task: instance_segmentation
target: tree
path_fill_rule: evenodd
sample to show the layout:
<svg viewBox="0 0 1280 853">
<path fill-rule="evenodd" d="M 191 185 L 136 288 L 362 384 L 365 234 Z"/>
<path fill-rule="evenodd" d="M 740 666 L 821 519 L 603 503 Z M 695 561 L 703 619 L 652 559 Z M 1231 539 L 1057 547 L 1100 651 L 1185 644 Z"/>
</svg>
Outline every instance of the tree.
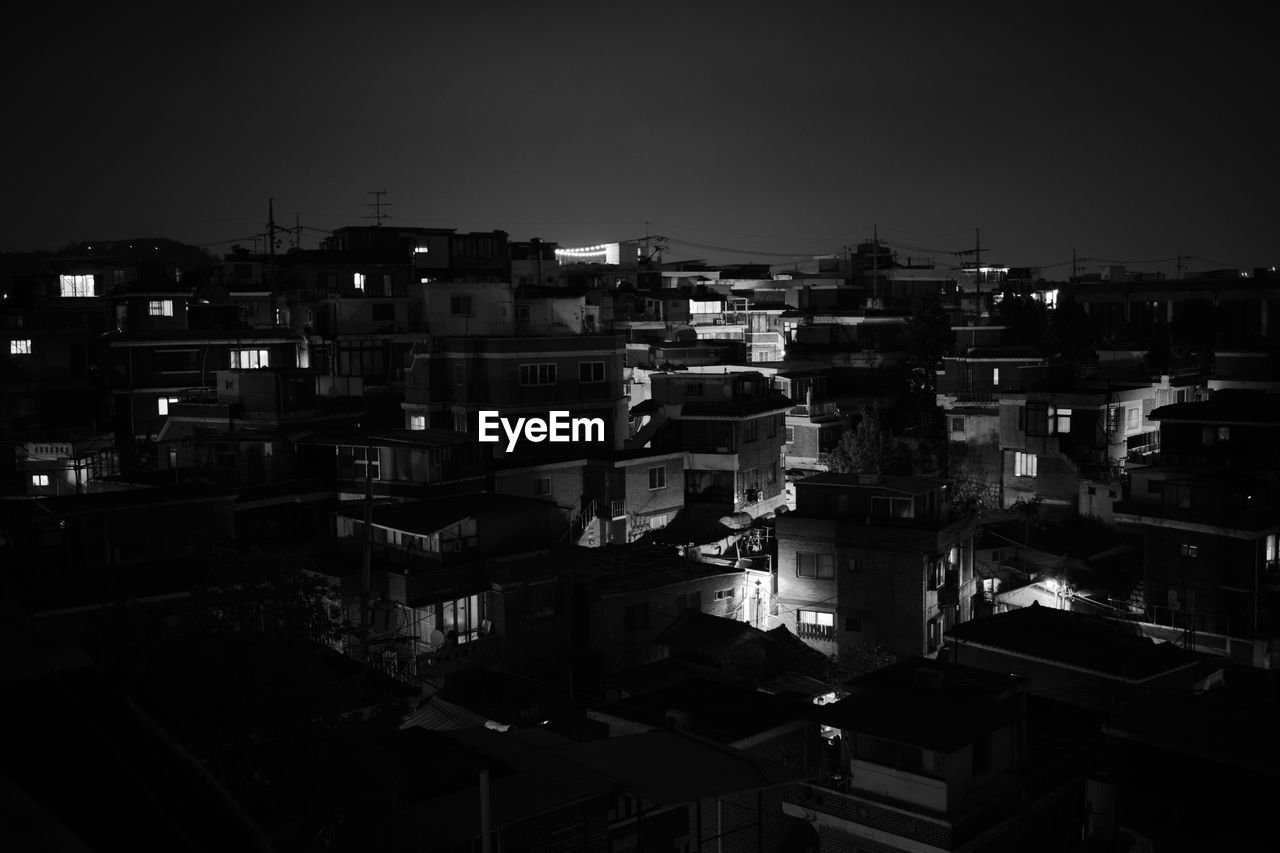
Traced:
<svg viewBox="0 0 1280 853">
<path fill-rule="evenodd" d="M 936 383 L 936 371 L 941 364 L 942 358 L 954 348 L 956 340 L 950 318 L 943 308 L 939 297 L 935 294 L 928 294 L 914 300 L 911 317 L 901 334 L 911 390 L 933 397 Z"/>
<path fill-rule="evenodd" d="M 882 426 L 879 408 L 863 407 L 860 420 L 855 428 L 844 433 L 830 455 L 828 468 L 835 473 L 877 474 L 885 472 L 891 465 L 895 448 L 895 442 L 891 434 Z"/>
</svg>

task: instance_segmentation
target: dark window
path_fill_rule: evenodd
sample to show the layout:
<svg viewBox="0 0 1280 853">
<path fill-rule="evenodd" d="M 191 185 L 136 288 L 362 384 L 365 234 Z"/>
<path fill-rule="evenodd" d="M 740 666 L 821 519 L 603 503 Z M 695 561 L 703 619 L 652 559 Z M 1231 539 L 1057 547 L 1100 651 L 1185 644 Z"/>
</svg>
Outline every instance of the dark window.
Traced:
<svg viewBox="0 0 1280 853">
<path fill-rule="evenodd" d="M 579 381 L 582 383 L 599 383 L 605 381 L 605 363 L 602 361 L 593 361 L 589 362 L 579 362 Z"/>
<path fill-rule="evenodd" d="M 821 554 L 797 552 L 796 559 L 796 569 L 797 577 L 823 579 L 835 578 L 835 563 L 834 556 L 830 554 Z"/>
<path fill-rule="evenodd" d="M 394 303 L 376 303 L 372 305 L 372 319 L 376 322 L 394 321 L 396 312 Z"/>
<path fill-rule="evenodd" d="M 1049 435 L 1049 406 L 1045 403 L 1028 402 L 1026 406 L 1026 432 L 1028 436 L 1044 437 Z"/>
<path fill-rule="evenodd" d="M 470 315 L 473 313 L 472 308 L 472 297 L 468 295 L 464 296 L 451 296 L 450 303 L 450 313 L 456 315 Z"/>
<path fill-rule="evenodd" d="M 530 306 L 527 304 L 518 304 L 515 307 L 514 316 L 515 322 L 529 322 L 530 318 Z"/>
<path fill-rule="evenodd" d="M 927 651 L 930 653 L 937 651 L 940 643 L 940 619 L 936 617 L 928 621 L 927 628 Z"/>
<path fill-rule="evenodd" d="M 686 594 L 681 594 L 676 597 L 676 613 L 678 614 L 687 609 L 692 609 L 701 613 L 701 591 L 694 591 Z"/>
<path fill-rule="evenodd" d="M 553 363 L 542 363 L 540 364 L 524 364 L 519 366 L 519 384 L 523 386 L 554 385 L 557 381 L 557 366 Z"/>
<path fill-rule="evenodd" d="M 755 442 L 759 437 L 759 420 L 747 420 L 744 426 L 744 443 Z"/>
<path fill-rule="evenodd" d="M 648 469 L 649 489 L 654 490 L 665 488 L 666 484 L 666 480 L 665 476 L 666 472 L 665 466 L 656 466 Z"/>
<path fill-rule="evenodd" d="M 951 432 L 964 432 L 964 417 L 953 417 L 951 420 Z"/>
</svg>

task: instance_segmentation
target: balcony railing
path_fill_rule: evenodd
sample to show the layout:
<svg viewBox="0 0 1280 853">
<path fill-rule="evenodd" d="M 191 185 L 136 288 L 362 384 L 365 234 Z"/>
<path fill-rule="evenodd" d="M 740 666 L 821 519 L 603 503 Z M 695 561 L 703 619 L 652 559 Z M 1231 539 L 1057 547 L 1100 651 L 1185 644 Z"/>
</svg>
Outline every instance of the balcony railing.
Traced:
<svg viewBox="0 0 1280 853">
<path fill-rule="evenodd" d="M 796 628 L 797 637 L 801 639 L 823 640 L 834 641 L 836 636 L 836 630 L 834 625 L 821 625 L 809 623 L 799 623 Z"/>
<path fill-rule="evenodd" d="M 625 506 L 625 500 L 621 499 L 609 500 L 607 504 L 610 520 L 615 519 L 624 518 L 627 514 Z"/>
</svg>

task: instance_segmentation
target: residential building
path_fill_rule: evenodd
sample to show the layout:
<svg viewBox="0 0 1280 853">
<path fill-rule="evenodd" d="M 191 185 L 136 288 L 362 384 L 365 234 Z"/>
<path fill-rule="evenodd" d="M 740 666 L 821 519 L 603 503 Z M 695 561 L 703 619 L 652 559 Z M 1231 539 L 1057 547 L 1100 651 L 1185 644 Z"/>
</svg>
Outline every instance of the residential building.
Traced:
<svg viewBox="0 0 1280 853">
<path fill-rule="evenodd" d="M 1150 465 L 1132 469 L 1124 501 L 1115 507 L 1116 522 L 1139 531 L 1143 540 L 1146 614 L 1152 634 L 1180 640 L 1191 647 L 1267 668 L 1280 667 L 1280 473 L 1275 450 L 1280 439 L 1280 396 L 1242 391 L 1219 391 L 1209 400 L 1173 404 L 1156 409 L 1150 417 L 1160 425 L 1161 453 Z"/>
<path fill-rule="evenodd" d="M 779 516 L 775 526 L 778 543 L 777 588 L 782 620 L 803 640 L 824 654 L 841 656 L 856 662 L 861 651 L 883 649 L 898 655 L 935 655 L 947 629 L 970 618 L 977 581 L 974 571 L 975 519 L 950 505 L 946 483 L 925 478 L 826 473 L 796 482 L 797 510 Z"/>
<path fill-rule="evenodd" d="M 742 511 L 756 517 L 770 513 L 785 502 L 782 450 L 785 439 L 785 414 L 791 407 L 791 401 L 769 388 L 764 376 L 755 371 L 716 374 L 669 373 L 652 376 L 652 398 L 632 414 L 647 416 L 627 444 L 632 447 L 652 446 L 655 450 L 667 452 L 681 450 L 689 452 L 685 478 L 685 505 L 688 513 L 710 520 Z"/>
<path fill-rule="evenodd" d="M 1084 817 L 1084 784 L 1089 758 L 1084 734 L 1066 736 L 1048 721 L 1028 694 L 1026 678 L 912 657 L 852 681 L 845 699 L 819 707 L 813 716 L 833 737 L 831 770 L 814 781 L 788 789 L 783 795 L 785 813 L 808 820 L 817 830 L 823 850 L 864 849 L 890 851 L 951 850 L 1072 850 L 1079 843 Z"/>
</svg>

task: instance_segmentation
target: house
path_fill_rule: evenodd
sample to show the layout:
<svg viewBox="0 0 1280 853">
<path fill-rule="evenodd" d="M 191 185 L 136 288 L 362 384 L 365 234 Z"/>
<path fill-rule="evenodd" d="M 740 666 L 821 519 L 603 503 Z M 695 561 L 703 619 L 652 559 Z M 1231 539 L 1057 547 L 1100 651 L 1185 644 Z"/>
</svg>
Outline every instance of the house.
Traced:
<svg viewBox="0 0 1280 853">
<path fill-rule="evenodd" d="M 1190 647 L 1266 668 L 1280 667 L 1280 494 L 1276 448 L 1280 438 L 1280 396 L 1246 391 L 1219 391 L 1209 400 L 1160 406 L 1150 416 L 1160 426 L 1161 452 L 1150 465 L 1134 468 L 1123 500 L 1114 510 L 1117 523 L 1140 533 L 1143 542 L 1146 621 L 1152 634 L 1181 640 Z"/>
<path fill-rule="evenodd" d="M 830 769 L 818 778 L 784 792 L 784 812 L 812 822 L 825 849 L 930 850 L 1070 850 L 1079 841 L 1083 822 L 1084 780 L 1088 767 L 1083 738 L 1065 738 L 1038 719 L 1023 677 L 912 657 L 851 681 L 847 697 L 815 709 L 814 720 L 839 737 L 832 740 Z"/>
<path fill-rule="evenodd" d="M 769 388 L 761 373 L 743 371 L 718 374 L 666 373 L 652 376 L 652 398 L 635 414 L 643 417 L 627 446 L 635 448 L 647 446 L 663 452 L 682 450 L 689 452 L 684 480 L 686 512 L 711 520 L 742 511 L 756 517 L 769 513 L 785 502 L 782 449 L 785 440 L 784 417 L 792 402 Z"/>
<path fill-rule="evenodd" d="M 974 568 L 975 519 L 951 507 L 944 482 L 924 478 L 826 473 L 796 482 L 797 507 L 776 520 L 778 600 L 784 621 L 803 640 L 826 655 L 849 653 L 850 647 L 881 648 L 900 654 L 932 654 L 938 651 L 945 630 L 969 618 L 977 583 Z"/>
</svg>

